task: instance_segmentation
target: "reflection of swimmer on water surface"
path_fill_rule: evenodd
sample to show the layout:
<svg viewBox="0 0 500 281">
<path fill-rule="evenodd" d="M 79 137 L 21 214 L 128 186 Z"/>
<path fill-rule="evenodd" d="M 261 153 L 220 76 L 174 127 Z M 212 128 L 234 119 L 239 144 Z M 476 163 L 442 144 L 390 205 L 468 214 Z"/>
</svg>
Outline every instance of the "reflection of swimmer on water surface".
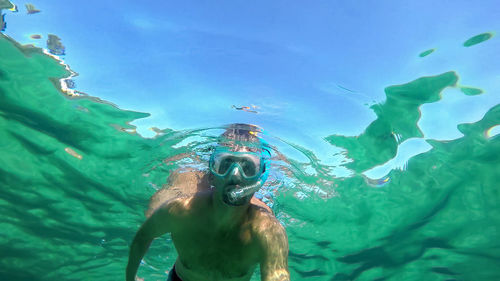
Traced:
<svg viewBox="0 0 500 281">
<path fill-rule="evenodd" d="M 0 10 L 5 9 L 7 9 L 13 12 L 17 12 L 17 6 L 8 0 L 0 0 Z"/>
<path fill-rule="evenodd" d="M 61 42 L 59 37 L 55 35 L 51 34 L 48 35 L 47 43 L 47 47 L 52 54 L 57 55 L 65 55 L 65 48 L 63 44 Z"/>
<path fill-rule="evenodd" d="M 0 31 L 5 31 L 6 27 L 5 16 L 5 14 L 1 14 L 0 17 Z"/>
<path fill-rule="evenodd" d="M 33 14 L 41 12 L 40 10 L 36 9 L 34 5 L 29 3 L 25 5 L 27 10 L 28 15 L 29 14 Z"/>
<path fill-rule="evenodd" d="M 237 110 L 242 110 L 248 112 L 254 113 L 258 113 L 257 111 L 253 110 L 251 110 L 251 107 L 247 106 L 237 107 L 234 105 L 232 105 L 232 109 L 233 108 Z M 252 104 L 252 108 L 257 108 L 257 106 L 253 105 Z"/>
</svg>

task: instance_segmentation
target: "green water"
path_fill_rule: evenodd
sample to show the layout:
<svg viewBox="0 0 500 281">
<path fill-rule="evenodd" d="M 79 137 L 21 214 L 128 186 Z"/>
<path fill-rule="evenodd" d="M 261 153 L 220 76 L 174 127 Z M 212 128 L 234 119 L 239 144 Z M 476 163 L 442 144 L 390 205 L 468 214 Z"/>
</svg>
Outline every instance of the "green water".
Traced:
<svg viewBox="0 0 500 281">
<path fill-rule="evenodd" d="M 463 46 L 466 47 L 470 47 L 477 44 L 481 43 L 492 38 L 493 37 L 493 33 L 487 32 L 488 33 L 484 33 L 474 36 L 471 38 L 464 42 Z"/>
<path fill-rule="evenodd" d="M 491 108 L 479 122 L 457 126 L 464 136 L 452 141 L 427 140 L 433 149 L 410 158 L 406 171 L 393 170 L 383 185 L 376 189 L 359 174 L 393 158 L 403 140 L 424 137 L 417 124 L 421 114 L 419 109 L 422 104 L 439 102 L 444 89 L 456 86 L 459 74 L 451 71 L 430 77 L 422 77 L 408 83 L 385 88 L 386 100 L 371 107 L 377 117 L 360 136 L 350 137 L 333 134 L 324 138 L 333 146 L 345 149 L 344 156 L 351 160 L 343 164 L 354 174 L 349 177 L 331 177 L 331 167 L 321 163 L 311 150 L 292 144 L 288 144 L 310 158 L 310 162 L 303 163 L 283 155 L 273 161 L 274 173 L 266 190 L 273 195 L 267 199 L 286 228 L 290 244 L 289 267 L 293 280 L 500 280 L 500 190 L 500 136 L 488 137 L 487 130 L 500 122 L 500 105 Z M 110 104 L 93 97 L 71 97 L 58 90 L 58 79 L 71 74 L 58 61 L 33 48 L 23 48 L 1 34 L 0 41 L 0 280 L 123 280 L 130 241 L 143 220 L 149 197 L 166 181 L 170 172 L 183 164 L 205 168 L 210 145 L 215 135 L 209 130 L 174 131 L 165 129 L 154 139 L 143 139 L 126 123 L 149 114 L 121 110 Z M 166 235 L 153 244 L 139 272 L 147 280 L 163 280 L 177 257 L 173 246 Z M 482 90 L 468 87 L 463 92 L 473 98 Z M 255 274 L 252 280 L 260 280 Z"/>
<path fill-rule="evenodd" d="M 423 57 L 427 56 L 435 51 L 435 49 L 431 49 L 427 50 L 419 54 L 419 57 Z"/>
</svg>

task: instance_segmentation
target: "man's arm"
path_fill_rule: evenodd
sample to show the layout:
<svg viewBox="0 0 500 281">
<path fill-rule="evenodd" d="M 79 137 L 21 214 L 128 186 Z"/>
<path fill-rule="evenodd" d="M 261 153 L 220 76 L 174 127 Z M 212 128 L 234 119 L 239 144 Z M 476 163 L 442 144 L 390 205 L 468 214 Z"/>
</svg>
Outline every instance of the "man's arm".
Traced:
<svg viewBox="0 0 500 281">
<path fill-rule="evenodd" d="M 172 208 L 175 204 L 174 202 L 167 202 L 156 210 L 143 224 L 137 232 L 130 247 L 128 264 L 126 270 L 126 281 L 134 281 L 140 262 L 144 256 L 153 240 L 154 239 L 170 231 L 171 228 Z"/>
<path fill-rule="evenodd" d="M 260 237 L 262 253 L 260 268 L 261 268 L 261 281 L 290 281 L 290 275 L 288 269 L 288 241 L 285 229 L 274 217 L 273 222 L 269 222 L 269 227 L 263 227 L 266 229 L 261 232 Z"/>
</svg>

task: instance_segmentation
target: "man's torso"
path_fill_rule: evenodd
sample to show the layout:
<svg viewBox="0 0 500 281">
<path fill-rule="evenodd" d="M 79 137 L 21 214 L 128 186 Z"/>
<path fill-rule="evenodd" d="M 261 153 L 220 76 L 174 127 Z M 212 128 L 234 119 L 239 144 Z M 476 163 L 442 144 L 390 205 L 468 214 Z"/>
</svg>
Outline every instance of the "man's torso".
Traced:
<svg viewBox="0 0 500 281">
<path fill-rule="evenodd" d="M 215 229 L 215 218 L 211 209 L 211 191 L 208 186 L 204 191 L 174 199 L 182 208 L 176 213 L 174 226 L 171 232 L 173 242 L 178 253 L 178 258 L 176 262 L 176 271 L 183 281 L 198 281 L 202 280 L 219 281 L 246 281 L 250 279 L 254 270 L 260 259 L 260 247 L 258 243 L 258 228 L 265 222 L 278 223 L 271 211 L 262 201 L 253 198 L 247 215 L 243 223 L 231 230 Z"/>
</svg>

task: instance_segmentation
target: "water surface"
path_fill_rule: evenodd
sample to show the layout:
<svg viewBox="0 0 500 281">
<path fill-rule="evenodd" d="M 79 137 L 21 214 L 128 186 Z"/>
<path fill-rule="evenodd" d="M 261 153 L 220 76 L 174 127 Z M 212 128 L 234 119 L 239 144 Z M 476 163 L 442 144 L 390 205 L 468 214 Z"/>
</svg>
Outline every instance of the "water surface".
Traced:
<svg viewBox="0 0 500 281">
<path fill-rule="evenodd" d="M 458 88 L 459 73 L 451 71 L 386 86 L 385 99 L 371 106 L 376 117 L 359 136 L 344 136 L 332 132 L 323 139 L 339 153 L 328 156 L 337 164 L 327 164 L 310 149 L 282 138 L 268 131 L 263 136 L 275 147 L 272 172 L 268 183 L 259 195 L 270 205 L 286 228 L 290 243 L 289 267 L 293 280 L 498 280 L 500 213 L 498 183 L 500 179 L 500 139 L 498 135 L 500 120 L 500 105 L 492 106 L 478 122 L 458 124 L 458 129 L 463 136 L 449 141 L 425 139 L 418 126 L 423 104 L 439 103 L 445 90 Z M 143 220 L 148 198 L 163 185 L 172 169 L 186 165 L 205 170 L 211 145 L 221 130 L 216 128 L 200 128 L 193 130 L 158 129 L 156 138 L 142 138 L 128 122 L 149 114 L 119 109 L 112 104 L 90 96 L 72 96 L 61 90 L 59 79 L 70 76 L 71 72 L 57 60 L 32 47 L 22 47 L 10 38 L 0 36 L 0 183 L 1 239 L 0 280 L 116 280 L 123 279 L 130 241 Z M 138 273 L 147 280 L 163 280 L 176 258 L 175 251 L 168 236 L 155 241 Z M 430 145 L 428 150 L 412 157 L 401 167 L 380 178 L 369 178 L 362 173 L 395 158 L 401 144 L 410 139 L 420 139 Z M 259 280 L 256 273 L 252 280 Z"/>
</svg>

